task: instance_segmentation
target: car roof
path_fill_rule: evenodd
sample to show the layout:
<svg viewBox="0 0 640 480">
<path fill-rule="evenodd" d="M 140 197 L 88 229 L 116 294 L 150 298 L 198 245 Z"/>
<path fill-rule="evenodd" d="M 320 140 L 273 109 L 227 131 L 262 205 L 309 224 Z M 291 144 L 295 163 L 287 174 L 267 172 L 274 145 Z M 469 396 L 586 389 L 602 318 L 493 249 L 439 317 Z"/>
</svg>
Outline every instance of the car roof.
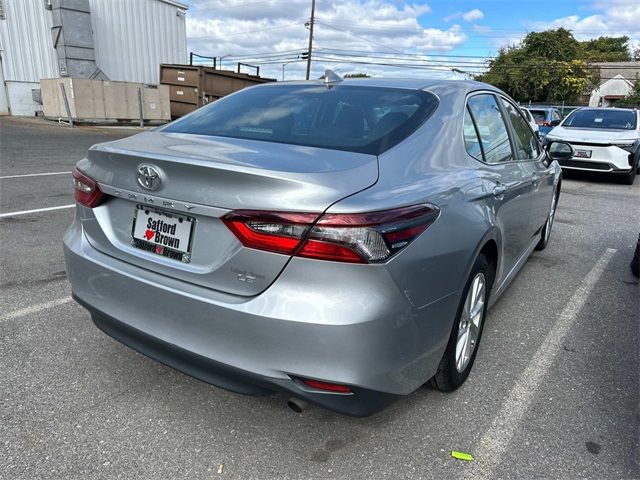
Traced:
<svg viewBox="0 0 640 480">
<path fill-rule="evenodd" d="M 345 78 L 339 85 L 390 88 L 424 90 L 437 90 L 453 86 L 457 87 L 462 91 L 469 92 L 477 90 L 490 90 L 505 94 L 493 86 L 485 83 L 469 80 L 458 79 L 422 78 Z M 288 85 L 296 85 L 323 84 L 322 80 L 313 80 L 311 81 L 294 81 L 284 82 Z M 259 87 L 278 85 L 282 85 L 283 82 L 272 82 L 274 83 L 262 84 Z"/>
<path fill-rule="evenodd" d="M 581 107 L 575 110 L 581 110 L 588 111 L 586 110 L 601 111 L 634 111 L 638 112 L 638 109 L 630 107 L 631 108 L 611 107 Z"/>
</svg>

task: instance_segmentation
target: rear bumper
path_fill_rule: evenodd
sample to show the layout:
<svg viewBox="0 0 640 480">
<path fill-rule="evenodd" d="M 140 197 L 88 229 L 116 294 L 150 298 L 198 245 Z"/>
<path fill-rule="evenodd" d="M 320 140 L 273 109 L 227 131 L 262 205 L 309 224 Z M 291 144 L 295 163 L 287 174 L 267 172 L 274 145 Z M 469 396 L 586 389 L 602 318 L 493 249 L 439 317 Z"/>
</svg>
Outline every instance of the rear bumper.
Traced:
<svg viewBox="0 0 640 480">
<path fill-rule="evenodd" d="M 290 266 L 267 291 L 257 297 L 239 297 L 216 292 L 131 265 L 103 254 L 91 247 L 84 236 L 80 222 L 76 220 L 65 236 L 64 245 L 68 276 L 75 299 L 90 311 L 95 324 L 112 337 L 150 357 L 204 381 L 240 393 L 258 395 L 281 391 L 344 414 L 364 417 L 380 410 L 400 396 L 412 392 L 434 374 L 447 342 L 448 331 L 457 307 L 458 292 L 415 311 L 384 270 L 368 275 L 368 282 L 358 282 L 357 273 L 341 275 L 332 264 L 323 281 L 325 292 L 307 278 L 308 293 L 301 288 L 302 280 Z M 296 376 L 349 385 L 353 393 L 349 395 L 320 392 L 301 385 Z M 350 302 L 346 301 L 343 291 L 347 292 Z"/>
</svg>

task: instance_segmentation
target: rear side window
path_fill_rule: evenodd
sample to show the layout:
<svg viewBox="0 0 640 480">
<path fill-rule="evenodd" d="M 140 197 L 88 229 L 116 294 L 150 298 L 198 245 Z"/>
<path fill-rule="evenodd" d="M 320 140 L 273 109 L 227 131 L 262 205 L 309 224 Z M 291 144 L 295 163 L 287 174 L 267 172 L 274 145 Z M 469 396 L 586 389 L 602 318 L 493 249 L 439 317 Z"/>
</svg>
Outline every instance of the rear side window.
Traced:
<svg viewBox="0 0 640 480">
<path fill-rule="evenodd" d="M 465 148 L 468 153 L 477 160 L 484 161 L 479 139 L 470 113 L 468 107 L 467 108 L 464 120 L 464 136 Z"/>
<path fill-rule="evenodd" d="M 164 127 L 162 131 L 275 142 L 357 152 L 377 155 L 396 145 L 416 130 L 437 109 L 438 101 L 436 96 L 428 92 L 417 90 L 339 85 L 328 88 L 323 85 L 269 85 L 247 89 L 217 101 Z"/>
<path fill-rule="evenodd" d="M 517 160 L 525 160 L 537 158 L 539 154 L 538 143 L 529 125 L 520 113 L 519 109 L 507 100 L 500 98 L 513 127 L 515 133 L 516 153 Z"/>
<path fill-rule="evenodd" d="M 512 150 L 506 125 L 499 107 L 493 94 L 480 94 L 469 97 L 468 106 L 473 116 L 484 154 L 486 163 L 499 163 L 513 160 Z"/>
</svg>

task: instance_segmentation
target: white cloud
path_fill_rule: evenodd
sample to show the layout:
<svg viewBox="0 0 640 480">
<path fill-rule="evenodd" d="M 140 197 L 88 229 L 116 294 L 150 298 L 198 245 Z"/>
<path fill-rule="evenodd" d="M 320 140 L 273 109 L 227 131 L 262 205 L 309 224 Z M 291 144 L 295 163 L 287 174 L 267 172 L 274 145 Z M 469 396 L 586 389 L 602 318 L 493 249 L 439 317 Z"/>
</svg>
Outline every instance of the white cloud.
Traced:
<svg viewBox="0 0 640 480">
<path fill-rule="evenodd" d="M 463 21 L 464 20 L 468 22 L 473 22 L 484 18 L 484 14 L 481 10 L 477 9 L 474 9 L 470 11 L 462 14 Z"/>
<path fill-rule="evenodd" d="M 620 36 L 625 35 L 630 38 L 629 43 L 633 51 L 634 45 L 640 44 L 640 2 L 636 0 L 598 0 L 590 6 L 591 14 L 582 16 L 578 15 L 571 15 L 548 21 L 525 21 L 520 24 L 526 31 L 507 33 L 503 36 L 493 38 L 492 45 L 498 48 L 520 43 L 526 35 L 527 31 L 541 31 L 563 27 L 572 31 L 575 38 L 582 41 L 603 36 Z"/>
<path fill-rule="evenodd" d="M 609 0 L 605 2 L 599 1 L 592 6 L 597 13 L 587 16 L 572 15 L 556 19 L 550 22 L 531 22 L 526 25 L 535 30 L 539 30 L 563 27 L 572 31 L 577 40 L 585 40 L 602 36 L 615 36 L 626 35 L 633 41 L 640 41 L 640 2 L 636 0 Z"/>
<path fill-rule="evenodd" d="M 461 18 L 467 22 L 473 22 L 484 18 L 484 14 L 481 10 L 477 9 L 473 9 L 467 12 L 459 11 L 447 16 L 444 18 L 445 22 L 450 22 L 453 20 Z"/>
<path fill-rule="evenodd" d="M 472 28 L 476 33 L 483 34 L 487 34 L 493 32 L 493 30 L 491 27 L 475 24 L 474 24 Z"/>
<path fill-rule="evenodd" d="M 294 50 L 301 52 L 307 49 L 308 31 L 304 25 L 310 15 L 309 0 L 192 0 L 187 17 L 187 33 L 189 49 L 199 54 L 219 57 L 231 54 L 224 62 L 226 68 L 231 68 L 233 63 L 264 60 L 275 52 Z M 467 37 L 459 25 L 453 25 L 445 29 L 421 27 L 419 17 L 432 13 L 428 5 L 409 4 L 395 0 L 345 0 L 340 2 L 318 2 L 314 35 L 314 50 L 335 49 L 370 52 L 406 53 L 425 52 L 444 53 L 464 43 Z M 274 57 L 271 65 L 261 65 L 261 75 L 279 77 L 282 72 L 282 64 L 295 59 L 295 52 L 287 57 Z M 314 61 L 314 76 L 320 75 L 325 67 L 339 65 L 328 61 L 329 54 L 320 52 L 319 58 Z M 303 61 L 286 65 L 287 78 L 301 78 L 305 66 Z M 359 65 L 349 66 L 345 63 L 341 68 L 341 73 L 360 71 L 372 72 Z M 369 67 L 378 72 L 385 70 L 382 66 Z M 242 59 L 232 58 L 239 55 L 252 56 Z M 412 71 L 404 70 L 405 75 Z"/>
</svg>

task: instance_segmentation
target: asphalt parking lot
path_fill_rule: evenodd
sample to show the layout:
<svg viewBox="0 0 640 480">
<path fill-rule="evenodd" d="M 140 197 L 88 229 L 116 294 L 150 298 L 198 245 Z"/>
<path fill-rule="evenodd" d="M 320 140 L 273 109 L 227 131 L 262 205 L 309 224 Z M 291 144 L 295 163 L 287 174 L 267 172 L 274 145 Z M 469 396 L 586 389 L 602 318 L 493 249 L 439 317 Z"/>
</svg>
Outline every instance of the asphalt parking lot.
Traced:
<svg viewBox="0 0 640 480">
<path fill-rule="evenodd" d="M 70 300 L 61 243 L 74 209 L 41 210 L 74 204 L 68 172 L 91 144 L 134 134 L 136 129 L 71 128 L 38 120 L 2 119 L 0 130 L 0 478 L 314 478 L 640 478 L 639 343 L 640 294 L 637 279 L 630 274 L 629 264 L 640 228 L 640 181 L 628 187 L 600 177 L 566 175 L 550 247 L 534 254 L 512 285 L 490 312 L 476 364 L 466 385 L 449 395 L 425 387 L 374 416 L 362 419 L 345 417 L 314 407 L 298 415 L 287 408 L 284 396 L 249 398 L 210 386 L 154 362 L 107 337 L 92 325 L 88 313 Z M 472 453 L 476 461 L 466 463 L 450 457 L 452 449 Z M 6 215 L 27 210 L 37 212 Z"/>
</svg>

